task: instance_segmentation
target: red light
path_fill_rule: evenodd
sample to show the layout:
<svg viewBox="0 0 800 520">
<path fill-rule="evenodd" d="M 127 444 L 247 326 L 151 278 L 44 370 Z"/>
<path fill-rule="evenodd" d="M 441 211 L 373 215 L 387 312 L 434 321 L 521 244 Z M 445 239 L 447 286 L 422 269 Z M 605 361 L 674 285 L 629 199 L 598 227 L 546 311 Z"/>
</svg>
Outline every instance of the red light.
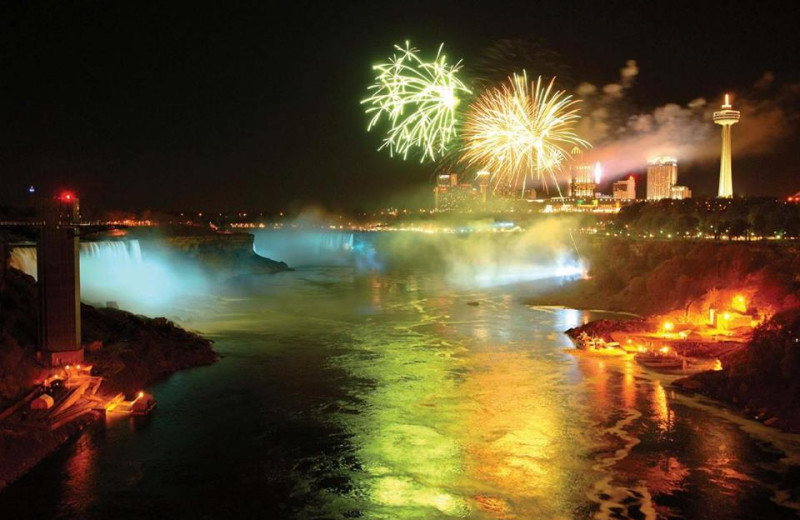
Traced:
<svg viewBox="0 0 800 520">
<path fill-rule="evenodd" d="M 71 201 L 73 198 L 73 194 L 70 192 L 63 192 L 60 196 L 59 198 L 63 201 Z"/>
</svg>

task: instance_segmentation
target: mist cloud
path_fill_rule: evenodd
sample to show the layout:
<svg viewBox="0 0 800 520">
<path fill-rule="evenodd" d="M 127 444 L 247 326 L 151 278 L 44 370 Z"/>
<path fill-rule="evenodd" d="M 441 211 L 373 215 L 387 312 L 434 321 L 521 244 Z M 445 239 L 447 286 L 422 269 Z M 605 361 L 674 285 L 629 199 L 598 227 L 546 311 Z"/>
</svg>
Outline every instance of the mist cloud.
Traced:
<svg viewBox="0 0 800 520">
<path fill-rule="evenodd" d="M 647 112 L 634 113 L 625 99 L 639 72 L 638 63 L 629 59 L 620 70 L 619 80 L 599 88 L 589 82 L 581 83 L 576 90 L 577 96 L 583 100 L 583 118 L 578 128 L 579 135 L 593 143 L 594 149 L 588 154 L 589 160 L 602 162 L 605 170 L 611 176 L 620 176 L 633 171 L 641 171 L 649 158 L 662 155 L 674 156 L 680 161 L 707 162 L 717 161 L 719 157 L 719 128 L 713 124 L 713 111 L 718 110 L 722 100 L 714 100 L 710 103 L 703 97 L 697 97 L 686 103 L 669 103 Z M 750 156 L 768 153 L 794 131 L 800 88 L 799 84 L 777 85 L 774 73 L 767 71 L 754 84 L 752 91 L 736 93 L 733 100 L 734 108 L 741 112 L 741 121 L 735 128 L 734 150 L 737 156 Z"/>
</svg>

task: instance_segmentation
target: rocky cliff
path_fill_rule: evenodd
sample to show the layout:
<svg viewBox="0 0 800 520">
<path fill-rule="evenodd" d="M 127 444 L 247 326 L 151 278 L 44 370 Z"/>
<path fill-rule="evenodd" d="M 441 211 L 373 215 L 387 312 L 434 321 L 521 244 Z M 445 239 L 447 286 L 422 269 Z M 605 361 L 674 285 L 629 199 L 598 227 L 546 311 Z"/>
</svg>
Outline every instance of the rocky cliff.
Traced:
<svg viewBox="0 0 800 520">
<path fill-rule="evenodd" d="M 557 291 L 527 300 L 530 304 L 556 304 L 579 308 L 590 308 L 632 312 L 642 315 L 662 314 L 681 309 L 694 313 L 714 291 L 725 296 L 727 291 L 745 292 L 753 306 L 773 314 L 783 309 L 800 306 L 800 246 L 794 243 L 760 242 L 739 242 L 635 240 L 608 238 L 596 238 L 579 244 L 582 260 L 588 264 L 590 278 L 560 287 Z"/>
<path fill-rule="evenodd" d="M 98 309 L 83 303 L 81 307 L 82 329 L 82 342 L 86 350 L 87 363 L 93 364 L 95 373 L 106 378 L 105 388 L 129 393 L 138 390 L 171 373 L 189 367 L 213 363 L 217 358 L 210 341 L 176 326 L 164 318 L 149 318 L 114 309 Z M 0 409 L 29 389 L 34 382 L 42 377 L 43 371 L 34 360 L 37 340 L 37 317 L 38 311 L 36 283 L 33 278 L 14 269 L 8 269 L 0 293 Z"/>
<path fill-rule="evenodd" d="M 157 247 L 168 254 L 191 258 L 199 263 L 203 268 L 234 275 L 239 274 L 255 274 L 274 273 L 288 269 L 287 264 L 262 257 L 256 254 L 253 247 L 254 235 L 243 233 L 237 233 L 223 234 L 214 234 L 189 236 L 185 235 L 167 237 L 161 242 L 150 243 L 145 241 L 142 248 Z"/>
</svg>

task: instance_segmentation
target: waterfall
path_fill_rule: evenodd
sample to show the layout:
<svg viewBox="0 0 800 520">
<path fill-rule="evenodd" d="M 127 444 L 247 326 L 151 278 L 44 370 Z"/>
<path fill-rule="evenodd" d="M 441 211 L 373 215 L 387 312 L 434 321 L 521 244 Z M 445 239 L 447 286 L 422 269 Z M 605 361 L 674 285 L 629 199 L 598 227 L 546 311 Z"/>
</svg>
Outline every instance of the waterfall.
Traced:
<svg viewBox="0 0 800 520">
<path fill-rule="evenodd" d="M 93 263 L 99 261 L 104 262 L 136 264 L 142 264 L 142 257 L 141 248 L 137 239 L 129 241 L 115 241 L 85 242 L 80 244 L 80 258 L 82 266 L 87 261 Z M 33 277 L 38 280 L 37 251 L 36 247 L 29 247 L 15 247 L 11 249 L 9 265 Z"/>
<path fill-rule="evenodd" d="M 37 279 L 38 270 L 37 267 L 37 251 L 35 247 L 15 247 L 11 249 L 10 256 L 9 266 L 17 269 Z"/>
<path fill-rule="evenodd" d="M 194 266 L 166 256 L 157 250 L 148 249 L 144 255 L 139 240 L 84 242 L 80 244 L 80 285 L 82 301 L 102 306 L 113 302 L 123 309 L 145 314 L 163 314 L 174 303 L 189 295 L 205 294 L 208 282 L 202 273 Z M 11 249 L 9 265 L 37 278 L 37 251 L 35 247 L 16 247 Z"/>
<path fill-rule="evenodd" d="M 141 248 L 138 240 L 131 240 L 129 241 L 111 241 L 91 242 L 81 243 L 80 248 L 81 262 L 88 260 L 100 260 L 131 263 L 142 263 L 142 257 Z"/>
<path fill-rule="evenodd" d="M 330 266 L 353 265 L 356 240 L 355 233 L 349 231 L 292 229 L 293 230 L 260 230 L 255 232 L 254 251 L 261 256 L 286 262 L 289 266 Z"/>
<path fill-rule="evenodd" d="M 321 232 L 318 236 L 311 238 L 318 243 L 320 252 L 343 252 L 352 251 L 354 236 L 352 232 Z"/>
</svg>

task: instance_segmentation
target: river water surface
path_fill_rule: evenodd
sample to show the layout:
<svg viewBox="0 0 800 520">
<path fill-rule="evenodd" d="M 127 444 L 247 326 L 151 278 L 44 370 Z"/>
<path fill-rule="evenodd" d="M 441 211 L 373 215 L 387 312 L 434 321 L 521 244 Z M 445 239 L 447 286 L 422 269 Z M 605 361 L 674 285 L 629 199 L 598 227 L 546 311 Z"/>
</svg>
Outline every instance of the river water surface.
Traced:
<svg viewBox="0 0 800 520">
<path fill-rule="evenodd" d="M 105 427 L 93 428 L 0 495 L 0 518 L 212 518 L 527 519 L 608 518 L 798 518 L 791 504 L 798 498 L 798 439 L 746 422 L 708 402 L 675 394 L 668 386 L 671 379 L 644 371 L 631 361 L 573 357 L 565 330 L 602 314 L 565 309 L 526 307 L 518 299 L 532 289 L 524 284 L 476 290 L 454 289 L 434 273 L 415 270 L 357 275 L 347 266 L 304 268 L 280 274 L 236 279 L 220 288 L 183 319 L 183 324 L 213 337 L 223 358 L 215 365 L 180 372 L 151 388 L 160 405 L 147 420 L 109 419 Z"/>
</svg>

